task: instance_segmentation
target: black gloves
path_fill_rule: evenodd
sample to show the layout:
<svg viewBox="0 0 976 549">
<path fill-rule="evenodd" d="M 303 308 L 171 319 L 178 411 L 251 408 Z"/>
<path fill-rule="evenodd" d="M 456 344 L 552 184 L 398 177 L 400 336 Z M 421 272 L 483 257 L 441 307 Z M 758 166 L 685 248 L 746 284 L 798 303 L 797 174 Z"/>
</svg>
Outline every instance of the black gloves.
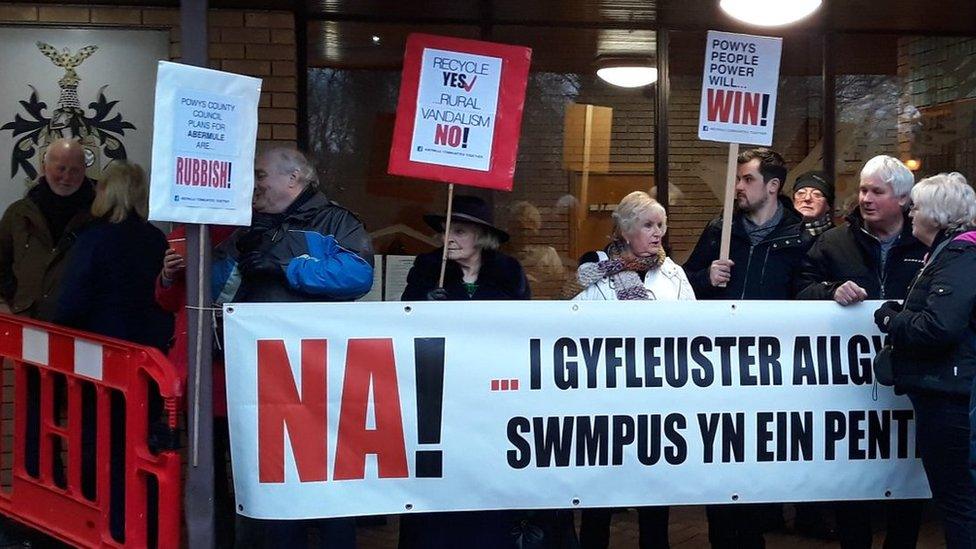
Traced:
<svg viewBox="0 0 976 549">
<path fill-rule="evenodd" d="M 436 288 L 427 293 L 427 300 L 434 301 L 440 301 L 447 300 L 448 296 L 446 289 L 442 288 Z"/>
<path fill-rule="evenodd" d="M 883 333 L 887 333 L 892 319 L 903 309 L 903 305 L 896 301 L 886 301 L 874 314 L 874 319 L 877 326 Z"/>
<path fill-rule="evenodd" d="M 238 263 L 238 268 L 244 278 L 252 279 L 259 278 L 273 278 L 284 277 L 285 273 L 281 266 L 265 253 L 258 251 L 252 251 L 240 257 Z"/>
</svg>

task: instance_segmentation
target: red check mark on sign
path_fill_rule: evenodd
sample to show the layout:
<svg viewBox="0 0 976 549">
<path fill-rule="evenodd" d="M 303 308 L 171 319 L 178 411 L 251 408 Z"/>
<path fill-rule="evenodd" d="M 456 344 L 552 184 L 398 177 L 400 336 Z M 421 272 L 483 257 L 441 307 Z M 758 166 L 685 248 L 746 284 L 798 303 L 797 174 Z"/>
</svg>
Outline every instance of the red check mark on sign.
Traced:
<svg viewBox="0 0 976 549">
<path fill-rule="evenodd" d="M 472 89 L 474 85 L 477 80 L 477 76 L 475 76 L 470 82 L 468 85 L 464 86 L 464 88 L 466 92 L 470 92 Z"/>
</svg>

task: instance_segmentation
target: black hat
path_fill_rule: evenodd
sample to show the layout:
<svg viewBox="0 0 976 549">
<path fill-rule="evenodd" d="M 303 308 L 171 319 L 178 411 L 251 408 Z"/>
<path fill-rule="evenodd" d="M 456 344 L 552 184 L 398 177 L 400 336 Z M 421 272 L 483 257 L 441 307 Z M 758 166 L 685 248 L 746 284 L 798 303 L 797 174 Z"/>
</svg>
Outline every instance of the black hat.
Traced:
<svg viewBox="0 0 976 549">
<path fill-rule="evenodd" d="M 826 199 L 828 204 L 833 206 L 835 197 L 835 191 L 833 182 L 829 175 L 821 171 L 809 171 L 799 176 L 795 181 L 792 192 L 795 194 L 798 190 L 808 187 L 816 189 L 821 191 Z"/>
<path fill-rule="evenodd" d="M 492 210 L 485 201 L 478 197 L 466 195 L 459 195 L 454 197 L 452 207 L 452 221 L 459 221 L 477 224 L 483 226 L 498 237 L 499 241 L 503 243 L 509 240 L 509 234 L 494 225 Z M 446 218 L 445 214 L 425 214 L 424 221 L 435 231 L 443 231 Z"/>
</svg>

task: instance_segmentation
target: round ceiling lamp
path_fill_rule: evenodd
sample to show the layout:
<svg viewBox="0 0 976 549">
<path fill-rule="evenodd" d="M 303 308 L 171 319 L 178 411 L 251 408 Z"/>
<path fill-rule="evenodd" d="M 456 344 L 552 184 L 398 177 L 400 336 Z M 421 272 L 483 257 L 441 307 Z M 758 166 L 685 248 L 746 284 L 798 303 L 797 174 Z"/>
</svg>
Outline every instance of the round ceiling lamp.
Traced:
<svg viewBox="0 0 976 549">
<path fill-rule="evenodd" d="M 614 59 L 602 59 L 598 60 L 597 76 L 602 80 L 614 86 L 629 88 L 635 88 L 650 85 L 657 81 L 658 74 L 657 70 L 649 59 L 633 58 L 618 58 Z"/>
<path fill-rule="evenodd" d="M 784 25 L 798 21 L 808 16 L 821 6 L 823 0 L 720 0 L 721 9 L 734 18 L 749 24 L 760 26 L 777 26 Z"/>
</svg>

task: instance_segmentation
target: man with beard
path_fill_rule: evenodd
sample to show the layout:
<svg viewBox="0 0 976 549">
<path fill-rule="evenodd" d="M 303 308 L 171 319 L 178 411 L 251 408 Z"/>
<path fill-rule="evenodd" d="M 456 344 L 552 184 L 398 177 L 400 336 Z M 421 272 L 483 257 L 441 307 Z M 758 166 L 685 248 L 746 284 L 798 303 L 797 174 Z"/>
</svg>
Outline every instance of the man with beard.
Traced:
<svg viewBox="0 0 976 549">
<path fill-rule="evenodd" d="M 733 215 L 729 259 L 719 259 L 722 227 L 722 217 L 712 220 L 706 227 L 684 268 L 698 299 L 793 299 L 801 262 L 811 242 L 809 234 L 804 230 L 801 217 L 789 199 L 781 194 L 787 173 L 785 162 L 779 154 L 765 148 L 744 151 L 739 155 L 735 188 L 735 211 Z M 709 524 L 709 540 L 713 548 L 746 549 L 765 547 L 763 532 L 765 524 L 763 507 L 746 505 L 724 506 L 711 505 L 706 508 Z"/>
<path fill-rule="evenodd" d="M 903 300 L 907 296 L 909 286 L 922 266 L 927 247 L 913 236 L 908 211 L 914 176 L 905 165 L 891 156 L 879 155 L 869 160 L 861 170 L 857 207 L 848 215 L 846 224 L 829 230 L 819 237 L 808 253 L 801 271 L 799 299 L 833 300 L 844 307 L 869 299 Z M 872 502 L 852 502 L 837 503 L 838 536 L 843 549 L 870 548 L 872 540 L 871 513 Z M 885 547 L 915 547 L 918 538 L 921 506 L 917 499 L 887 502 L 888 526 Z"/>
<path fill-rule="evenodd" d="M 86 165 L 83 147 L 75 139 L 62 138 L 50 143 L 42 158 L 42 175 L 25 197 L 11 204 L 0 221 L 0 310 L 50 322 L 56 313 L 62 275 L 68 254 L 76 239 L 76 233 L 91 220 L 90 209 L 95 196 L 95 182 L 85 176 Z M 27 393 L 25 447 L 25 467 L 29 475 L 36 476 L 40 473 L 39 455 L 40 439 L 40 374 L 36 368 L 26 368 L 26 389 Z M 0 544 L 20 535 L 19 528 L 5 521 L 0 521 Z M 55 453 L 55 482 L 62 487 L 66 484 L 60 455 Z"/>
<path fill-rule="evenodd" d="M 729 260 L 719 259 L 722 217 L 712 220 L 705 229 L 684 267 L 698 299 L 792 299 L 801 261 L 810 243 L 809 237 L 803 229 L 802 218 L 789 199 L 780 194 L 788 170 L 780 154 L 768 149 L 760 148 L 745 151 L 739 155 L 735 191 L 735 211 L 733 215 Z"/>
<path fill-rule="evenodd" d="M 75 234 L 91 217 L 90 210 L 94 195 L 94 182 L 85 176 L 84 148 L 75 140 L 65 138 L 52 142 L 45 151 L 42 162 L 42 175 L 24 198 L 10 205 L 0 222 L 0 296 L 10 312 L 43 320 L 51 320 L 57 307 L 58 291 L 65 258 L 75 239 Z"/>
</svg>

